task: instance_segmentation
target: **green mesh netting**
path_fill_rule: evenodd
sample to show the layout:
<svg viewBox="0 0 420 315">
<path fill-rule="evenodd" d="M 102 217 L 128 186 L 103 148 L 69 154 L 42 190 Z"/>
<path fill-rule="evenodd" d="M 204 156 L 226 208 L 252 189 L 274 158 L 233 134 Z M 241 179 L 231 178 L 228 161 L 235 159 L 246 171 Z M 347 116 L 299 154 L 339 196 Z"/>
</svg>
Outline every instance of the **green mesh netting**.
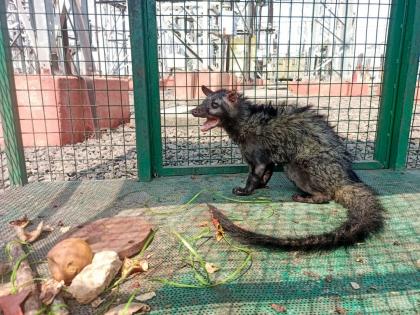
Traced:
<svg viewBox="0 0 420 315">
<path fill-rule="evenodd" d="M 276 174 L 270 183 L 270 189 L 259 190 L 251 199 L 266 197 L 273 199 L 273 203 L 241 204 L 221 198 L 216 192 L 232 198 L 231 188 L 245 181 L 245 175 L 204 176 L 161 178 L 148 183 L 129 181 L 70 182 L 62 183 L 36 183 L 0 194 L 1 247 L 12 238 L 13 232 L 7 227 L 8 222 L 25 214 L 36 223 L 42 219 L 54 226 L 61 222 L 65 226 L 75 226 L 90 220 L 117 215 L 143 215 L 160 228 L 146 255 L 154 254 L 148 258 L 151 270 L 123 284 L 119 302 L 124 303 L 136 288 L 141 293 L 153 290 L 158 295 L 148 302 L 152 308 L 152 313 L 177 314 L 275 314 L 272 304 L 283 305 L 287 310 L 287 314 L 332 314 L 345 310 L 350 314 L 414 314 L 418 313 L 420 280 L 419 273 L 420 244 L 419 240 L 420 190 L 420 171 L 395 172 L 389 171 L 365 171 L 358 174 L 379 192 L 381 201 L 387 210 L 387 223 L 385 231 L 364 243 L 350 248 L 317 253 L 287 252 L 253 248 L 253 263 L 239 279 L 226 285 L 204 289 L 192 289 L 178 288 L 152 281 L 155 277 L 188 283 L 194 283 L 193 273 L 184 260 L 188 255 L 169 231 L 173 229 L 188 237 L 196 235 L 202 231 L 201 223 L 209 220 L 206 203 L 211 202 L 227 212 L 242 225 L 266 233 L 280 235 L 300 235 L 330 230 L 344 218 L 345 210 L 336 204 L 312 205 L 293 203 L 290 197 L 295 190 L 282 174 Z M 197 248 L 204 259 L 217 264 L 222 269 L 214 275 L 221 278 L 232 272 L 243 262 L 244 254 L 213 238 L 203 238 L 197 242 Z M 46 254 L 61 234 L 59 226 L 55 231 L 35 243 L 29 256 L 34 268 L 43 277 L 47 276 Z M 73 314 L 97 314 L 100 310 L 68 301 Z M 206 189 L 187 210 L 181 210 L 177 205 L 187 202 L 201 189 Z M 350 283 L 356 282 L 361 288 L 355 290 Z"/>
</svg>

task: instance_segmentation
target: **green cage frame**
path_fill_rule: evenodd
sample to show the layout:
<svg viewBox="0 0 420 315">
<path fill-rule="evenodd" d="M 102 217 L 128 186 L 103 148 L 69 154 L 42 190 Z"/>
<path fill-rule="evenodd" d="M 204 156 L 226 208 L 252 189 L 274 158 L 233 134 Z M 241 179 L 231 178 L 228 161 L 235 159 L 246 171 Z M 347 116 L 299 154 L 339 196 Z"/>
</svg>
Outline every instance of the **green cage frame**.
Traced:
<svg viewBox="0 0 420 315">
<path fill-rule="evenodd" d="M 355 161 L 354 169 L 380 169 L 384 168 L 399 169 L 406 167 L 410 129 L 413 112 L 413 107 L 420 48 L 420 1 L 413 0 L 405 1 L 393 0 L 391 7 L 381 100 L 379 111 L 376 142 L 373 161 Z M 135 109 L 138 180 L 148 181 L 157 176 L 204 174 L 236 173 L 247 171 L 247 167 L 239 165 L 211 166 L 163 167 L 160 109 L 159 80 L 157 44 L 156 0 L 128 0 L 131 41 L 134 97 Z M 0 81 L 0 92 L 2 101 L 1 112 L 10 178 L 13 185 L 24 185 L 27 181 L 16 103 L 13 78 L 7 59 L 8 50 L 5 44 L 6 34 L 5 8 L 3 2 L 0 6 L 2 31 L 0 35 L 0 72 L 5 79 Z"/>
</svg>

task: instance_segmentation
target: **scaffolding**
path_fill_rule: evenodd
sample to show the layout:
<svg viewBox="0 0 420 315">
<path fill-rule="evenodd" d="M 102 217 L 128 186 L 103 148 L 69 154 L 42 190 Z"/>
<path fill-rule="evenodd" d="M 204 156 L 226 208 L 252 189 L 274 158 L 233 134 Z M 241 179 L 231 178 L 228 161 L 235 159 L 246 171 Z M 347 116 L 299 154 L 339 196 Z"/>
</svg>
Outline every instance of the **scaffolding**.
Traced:
<svg viewBox="0 0 420 315">
<path fill-rule="evenodd" d="M 130 75 L 130 50 L 128 34 L 128 21 L 126 1 L 112 0 L 97 0 L 93 1 L 81 0 L 38 1 L 30 0 L 8 0 L 7 16 L 14 70 L 17 74 L 45 74 L 88 75 L 94 74 L 103 75 Z"/>
<path fill-rule="evenodd" d="M 160 26 L 158 35 L 163 45 L 159 46 L 160 61 L 164 73 L 170 73 L 177 70 L 186 71 L 208 70 L 213 71 L 237 72 L 245 79 L 292 79 L 299 80 L 310 76 L 315 79 L 328 80 L 332 77 L 345 80 L 352 80 L 354 66 L 372 81 L 380 82 L 380 77 L 369 76 L 369 70 L 380 69 L 385 47 L 385 34 L 370 34 L 365 31 L 369 19 L 357 27 L 355 21 L 358 15 L 359 6 L 347 1 L 338 1 L 334 3 L 316 2 L 309 4 L 286 2 L 272 1 L 229 1 L 225 2 L 215 1 L 198 2 L 194 1 L 159 1 L 157 8 Z M 386 22 L 384 18 L 388 16 L 388 7 L 379 4 L 373 10 L 377 10 L 379 28 L 386 28 Z M 356 45 L 363 42 L 369 45 Z"/>
<path fill-rule="evenodd" d="M 213 71 L 235 71 L 246 80 L 259 78 L 273 80 L 314 78 L 328 81 L 331 77 L 350 80 L 353 75 L 354 64 L 372 81 L 379 82 L 380 78 L 369 76 L 369 71 L 382 67 L 381 60 L 384 54 L 385 33 L 381 36 L 377 34 L 365 34 L 363 24 L 357 29 L 355 22 L 359 6 L 345 1 L 330 3 L 320 1 L 307 5 L 267 1 L 228 2 L 212 1 L 172 1 L 160 2 L 157 8 L 161 26 L 158 36 L 163 44 L 159 48 L 163 72 L 208 70 Z M 15 72 L 27 74 L 46 73 L 87 75 L 92 74 L 129 75 L 130 44 L 126 34 L 128 23 L 126 0 L 63 0 L 57 1 L 9 0 L 8 11 L 8 20 Z M 385 23 L 388 7 L 377 4 L 378 24 Z M 371 43 L 366 47 L 357 45 L 356 41 Z M 282 19 L 282 16 L 296 17 L 301 16 L 306 18 Z"/>
</svg>

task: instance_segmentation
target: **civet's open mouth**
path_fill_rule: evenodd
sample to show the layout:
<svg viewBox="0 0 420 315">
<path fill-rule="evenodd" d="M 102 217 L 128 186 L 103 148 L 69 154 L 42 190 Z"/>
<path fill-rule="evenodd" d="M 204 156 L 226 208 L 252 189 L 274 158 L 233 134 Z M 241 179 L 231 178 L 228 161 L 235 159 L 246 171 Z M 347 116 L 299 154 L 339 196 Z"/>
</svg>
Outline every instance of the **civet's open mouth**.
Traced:
<svg viewBox="0 0 420 315">
<path fill-rule="evenodd" d="M 202 126 L 200 127 L 201 131 L 205 132 L 210 130 L 220 125 L 220 119 L 216 117 L 210 116 L 208 116 L 206 120 Z"/>
</svg>

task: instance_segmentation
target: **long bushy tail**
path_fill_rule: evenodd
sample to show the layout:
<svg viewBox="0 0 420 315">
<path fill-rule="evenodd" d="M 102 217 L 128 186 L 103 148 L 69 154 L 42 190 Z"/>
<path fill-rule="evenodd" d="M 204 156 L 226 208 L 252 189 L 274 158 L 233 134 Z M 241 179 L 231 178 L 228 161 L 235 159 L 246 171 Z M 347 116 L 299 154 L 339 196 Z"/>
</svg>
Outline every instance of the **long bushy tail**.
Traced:
<svg viewBox="0 0 420 315">
<path fill-rule="evenodd" d="M 279 238 L 253 232 L 244 229 L 234 224 L 225 215 L 212 205 L 208 205 L 214 218 L 218 220 L 224 230 L 244 243 L 264 246 L 275 247 L 291 250 L 318 250 L 351 245 L 357 242 L 361 242 L 371 234 L 379 230 L 383 227 L 383 209 L 378 200 L 370 188 L 361 183 L 356 183 L 343 186 L 335 192 L 334 200 L 349 210 L 347 219 L 343 224 L 333 231 L 321 234 L 294 238 L 290 237 L 286 238 Z"/>
</svg>

